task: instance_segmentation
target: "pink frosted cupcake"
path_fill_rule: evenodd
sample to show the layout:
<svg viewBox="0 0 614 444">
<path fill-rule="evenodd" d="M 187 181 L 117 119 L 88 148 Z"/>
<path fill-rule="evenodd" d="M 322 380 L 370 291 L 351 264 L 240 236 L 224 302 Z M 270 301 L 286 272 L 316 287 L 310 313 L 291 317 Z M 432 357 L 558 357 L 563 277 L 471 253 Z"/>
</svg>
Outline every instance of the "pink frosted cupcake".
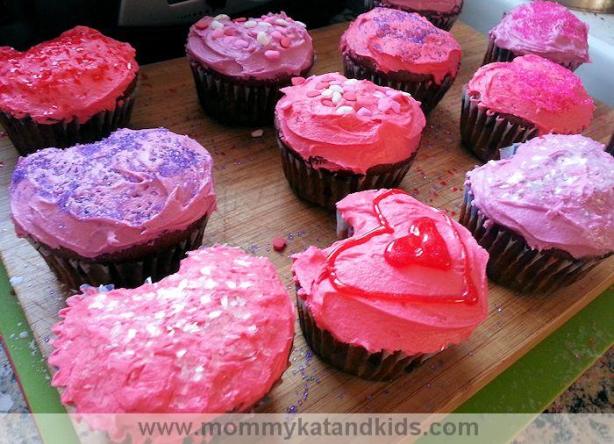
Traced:
<svg viewBox="0 0 614 444">
<path fill-rule="evenodd" d="M 397 186 L 406 174 L 414 160 L 426 121 L 419 104 L 406 93 L 377 85 L 366 80 L 349 79 L 337 73 L 330 73 L 305 79 L 299 77 L 293 80 L 295 86 L 283 88 L 284 97 L 277 103 L 275 122 L 285 175 L 291 187 L 298 196 L 308 201 L 333 210 L 335 203 L 350 193 L 372 188 Z"/>
<path fill-rule="evenodd" d="M 496 62 L 481 67 L 465 87 L 462 104 L 461 121 L 461 136 L 463 144 L 483 161 L 499 157 L 499 149 L 546 133 L 573 134 L 580 133 L 590 124 L 595 107 L 593 101 L 584 88 L 579 77 L 567 69 L 548 60 L 534 55 L 529 55 L 516 58 L 511 62 Z"/>
<path fill-rule="evenodd" d="M 345 74 L 349 78 L 368 79 L 379 85 L 391 87 L 410 93 L 420 103 L 426 115 L 434 108 L 451 86 L 458 72 L 462 54 L 461 47 L 451 34 L 437 28 L 419 15 L 388 8 L 376 8 L 368 12 L 358 16 L 341 38 L 341 45 Z"/>
<path fill-rule="evenodd" d="M 74 291 L 83 284 L 98 285 L 113 284 L 117 287 L 139 287 L 149 276 L 155 281 L 177 270 L 186 251 L 200 247 L 207 221 L 216 205 L 212 174 L 212 160 L 208 152 L 194 140 L 161 128 L 148 130 L 118 130 L 106 139 L 92 144 L 79 145 L 63 150 L 49 148 L 19 159 L 13 174 L 10 190 L 11 215 L 18 235 L 27 239 L 37 249 L 61 282 Z"/>
<path fill-rule="evenodd" d="M 444 30 L 449 31 L 460 14 L 463 6 L 463 0 L 365 0 L 365 4 L 368 9 L 375 7 L 383 7 L 399 9 L 407 12 L 418 13 L 426 18 L 437 27 Z"/>
<path fill-rule="evenodd" d="M 580 135 L 546 135 L 519 145 L 514 155 L 503 160 L 490 162 L 467 173 L 465 204 L 460 220 L 473 234 L 481 246 L 488 250 L 490 256 L 488 276 L 496 282 L 523 292 L 551 292 L 581 278 L 596 265 L 614 252 L 614 158 L 604 151 L 604 145 Z"/>
<path fill-rule="evenodd" d="M 511 61 L 516 57 L 528 54 L 538 55 L 575 71 L 582 63 L 590 62 L 588 47 L 588 26 L 562 5 L 552 1 L 535 0 L 521 5 L 504 15 L 500 23 L 489 32 L 489 46 L 483 64 L 499 61 Z"/>
<path fill-rule="evenodd" d="M 312 40 L 303 23 L 293 20 L 283 13 L 268 14 L 258 18 L 232 20 L 227 16 L 205 17 L 194 24 L 190 29 L 186 49 L 195 80 L 198 96 L 204 111 L 212 117 L 226 123 L 248 125 L 260 125 L 272 122 L 274 106 L 280 96 L 279 89 L 290 84 L 292 77 L 306 75 L 314 63 L 314 54 Z"/>
<path fill-rule="evenodd" d="M 488 314 L 486 267 L 488 255 L 473 239 L 470 232 L 442 212 L 419 202 L 400 190 L 370 190 L 349 195 L 337 204 L 338 235 L 344 239 L 323 250 L 313 246 L 295 256 L 292 268 L 298 291 L 297 300 L 301 325 L 306 341 L 323 360 L 340 369 L 367 379 L 382 380 L 395 378 L 437 352 L 466 340 Z"/>
<path fill-rule="evenodd" d="M 294 335 L 295 315 L 290 298 L 273 265 L 268 259 L 249 255 L 237 248 L 217 246 L 190 252 L 178 272 L 154 284 L 145 284 L 133 290 L 119 289 L 107 291 L 91 288 L 67 300 L 67 307 L 60 311 L 61 321 L 52 328 L 56 336 L 48 363 L 57 368 L 51 384 L 61 389 L 61 402 L 74 408 L 92 428 L 108 432 L 113 442 L 126 442 L 127 435 L 133 434 L 133 442 L 143 442 L 136 423 L 128 414 L 215 414 L 247 412 L 255 408 L 280 380 L 288 366 Z"/>
</svg>

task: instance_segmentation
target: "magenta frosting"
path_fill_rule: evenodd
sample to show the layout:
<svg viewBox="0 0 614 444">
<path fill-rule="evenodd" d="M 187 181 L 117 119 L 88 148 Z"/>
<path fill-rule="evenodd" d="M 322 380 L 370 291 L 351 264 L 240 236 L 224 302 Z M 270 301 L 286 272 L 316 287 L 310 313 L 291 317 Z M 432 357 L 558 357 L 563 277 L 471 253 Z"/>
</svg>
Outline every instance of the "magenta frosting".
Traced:
<svg viewBox="0 0 614 444">
<path fill-rule="evenodd" d="M 513 157 L 498 161 L 492 161 L 467 173 L 467 184 L 473 195 L 473 205 L 490 220 L 505 227 L 522 236 L 530 247 L 538 250 L 557 249 L 565 251 L 577 258 L 602 256 L 614 252 L 614 158 L 604 151 L 604 145 L 581 135 L 546 135 L 521 144 Z"/>
<path fill-rule="evenodd" d="M 17 234 L 21 236 L 30 236 L 51 248 L 64 247 L 84 257 L 92 258 L 149 242 L 168 232 L 182 230 L 214 210 L 216 203 L 212 175 L 212 159 L 208 152 L 193 139 L 160 128 L 144 130 L 121 129 L 99 142 L 75 146 L 64 150 L 53 148 L 44 149 L 19 160 L 13 174 L 10 190 L 11 211 Z"/>
<path fill-rule="evenodd" d="M 231 20 L 228 16 L 204 17 L 190 28 L 186 49 L 189 56 L 204 66 L 224 75 L 259 80 L 275 79 L 279 77 L 299 76 L 313 65 L 314 55 L 312 40 L 303 23 L 292 19 L 282 12 L 278 14 L 271 13 L 257 18 Z"/>
<path fill-rule="evenodd" d="M 588 26 L 562 5 L 551 1 L 536 0 L 519 6 L 504 16 L 500 23 L 490 31 L 490 37 L 498 47 L 510 50 L 517 55 L 536 54 L 560 64 L 589 62 L 588 41 Z"/>
</svg>

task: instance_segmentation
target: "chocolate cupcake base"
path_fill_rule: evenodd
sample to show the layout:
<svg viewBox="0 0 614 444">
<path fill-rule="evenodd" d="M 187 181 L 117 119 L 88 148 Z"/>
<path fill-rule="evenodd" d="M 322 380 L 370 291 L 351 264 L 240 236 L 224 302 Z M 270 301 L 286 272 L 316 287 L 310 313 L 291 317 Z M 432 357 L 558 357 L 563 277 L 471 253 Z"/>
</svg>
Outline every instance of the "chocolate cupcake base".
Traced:
<svg viewBox="0 0 614 444">
<path fill-rule="evenodd" d="M 397 6 L 386 3 L 379 0 L 365 0 L 365 9 L 369 10 L 375 7 L 384 7 L 398 9 L 419 14 L 423 16 L 432 23 L 436 27 L 446 31 L 450 30 L 460 14 L 462 6 L 449 13 L 444 13 L 433 11 L 418 11 L 408 8 L 404 8 L 400 6 Z"/>
<path fill-rule="evenodd" d="M 202 243 L 203 235 L 209 216 L 205 216 L 184 230 L 168 233 L 161 238 L 148 245 L 141 245 L 116 253 L 94 258 L 85 258 L 63 248 L 53 249 L 29 237 L 29 241 L 38 251 L 57 277 L 59 281 L 75 292 L 79 290 L 80 286 L 86 284 L 93 286 L 112 284 L 117 288 L 135 288 L 143 284 L 148 277 L 154 282 L 178 271 L 180 263 L 188 251 L 199 248 Z"/>
<path fill-rule="evenodd" d="M 495 44 L 495 42 L 490 38 L 489 43 L 482 65 L 495 62 L 510 62 L 517 57 L 524 54 L 517 54 L 510 50 L 499 47 Z M 561 63 L 557 63 L 566 68 L 574 72 L 582 63 L 575 62 Z"/>
<path fill-rule="evenodd" d="M 210 69 L 204 68 L 195 61 L 190 60 L 191 67 L 200 104 L 206 114 L 222 123 L 232 125 L 256 126 L 269 124 L 273 121 L 274 107 L 281 96 L 280 89 L 291 84 L 291 76 L 281 77 L 277 79 L 264 81 L 248 80 L 243 81 L 222 75 Z M 303 76 L 308 73 L 310 68 L 299 74 Z"/>
<path fill-rule="evenodd" d="M 470 98 L 466 90 L 463 93 L 460 126 L 462 143 L 477 157 L 484 162 L 499 158 L 499 150 L 515 143 L 524 142 L 538 135 L 537 127 L 525 120 L 514 116 L 494 112 L 479 106 L 479 100 Z"/>
<path fill-rule="evenodd" d="M 551 293 L 556 290 L 582 278 L 602 260 L 606 257 L 575 259 L 565 251 L 554 249 L 539 251 L 530 247 L 523 238 L 510 230 L 492 221 L 482 214 L 476 206 L 472 205 L 473 197 L 470 189 L 466 189 L 464 203 L 459 219 L 460 223 L 470 230 L 479 245 L 488 251 L 490 257 L 487 268 L 487 273 L 490 279 L 499 284 L 524 293 Z"/>
<path fill-rule="evenodd" d="M 305 160 L 288 146 L 284 142 L 278 134 L 278 145 L 281 153 L 283 170 L 288 183 L 297 196 L 309 202 L 334 211 L 337 202 L 352 193 L 369 189 L 390 188 L 397 187 L 409 170 L 415 158 L 416 152 L 405 161 L 394 164 L 376 166 L 368 170 L 366 174 L 357 174 L 351 171 L 333 171 L 322 168 L 317 168 Z"/>
<path fill-rule="evenodd" d="M 420 102 L 423 112 L 428 115 L 442 99 L 454 82 L 455 78 L 449 75 L 445 77 L 441 84 L 435 83 L 431 75 L 423 75 L 406 72 L 394 73 L 382 73 L 353 59 L 349 54 L 343 54 L 344 73 L 346 77 L 351 78 L 368 80 L 378 85 L 388 87 L 409 93 L 416 100 Z"/>
<path fill-rule="evenodd" d="M 343 371 L 365 379 L 379 381 L 391 380 L 398 377 L 404 373 L 409 372 L 433 355 L 424 354 L 408 355 L 400 351 L 390 352 L 382 351 L 375 353 L 370 353 L 365 347 L 352 345 L 339 341 L 328 331 L 319 328 L 308 307 L 301 298 L 297 296 L 297 306 L 300 325 L 306 342 L 316 355 L 329 364 Z"/>
<path fill-rule="evenodd" d="M 37 122 L 29 116 L 22 118 L 16 118 L 7 113 L 0 112 L 0 123 L 5 129 L 11 141 L 21 156 L 25 156 L 43 148 L 51 147 L 64 148 L 78 144 L 89 143 L 100 140 L 108 136 L 116 129 L 128 126 L 132 112 L 136 95 L 137 78 L 135 79 L 121 96 L 117 99 L 115 109 L 108 111 L 99 112 L 86 121 L 81 123 L 75 118 L 70 121 L 63 121 L 47 124 Z"/>
</svg>

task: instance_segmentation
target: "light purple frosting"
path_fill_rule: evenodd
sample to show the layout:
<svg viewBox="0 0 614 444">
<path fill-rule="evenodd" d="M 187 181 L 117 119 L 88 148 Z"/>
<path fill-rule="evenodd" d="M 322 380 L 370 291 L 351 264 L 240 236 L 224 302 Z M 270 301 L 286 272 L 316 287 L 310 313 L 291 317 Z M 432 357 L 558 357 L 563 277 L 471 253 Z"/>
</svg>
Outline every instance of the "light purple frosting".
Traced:
<svg viewBox="0 0 614 444">
<path fill-rule="evenodd" d="M 522 236 L 530 247 L 538 250 L 557 249 L 565 251 L 577 258 L 602 256 L 614 252 L 614 157 L 604 152 L 604 145 L 581 135 L 546 135 L 519 145 L 515 156 L 499 161 L 492 161 L 467 173 L 467 184 L 474 197 L 473 203 L 488 219 L 513 231 Z"/>
<path fill-rule="evenodd" d="M 51 248 L 63 247 L 84 257 L 93 258 L 150 242 L 169 232 L 183 230 L 215 209 L 216 201 L 213 185 L 211 156 L 201 145 L 191 138 L 160 128 L 143 130 L 120 129 L 100 142 L 75 146 L 64 150 L 53 148 L 44 149 L 19 160 L 13 174 L 10 192 L 11 211 L 17 234 L 21 236 L 30 236 Z"/>
</svg>

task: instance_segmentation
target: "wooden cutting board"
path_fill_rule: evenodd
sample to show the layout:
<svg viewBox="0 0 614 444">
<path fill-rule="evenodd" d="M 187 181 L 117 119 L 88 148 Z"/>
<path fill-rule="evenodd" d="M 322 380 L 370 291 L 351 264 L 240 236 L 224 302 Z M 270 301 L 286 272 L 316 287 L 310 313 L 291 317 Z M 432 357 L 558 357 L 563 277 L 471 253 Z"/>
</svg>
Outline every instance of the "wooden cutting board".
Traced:
<svg viewBox="0 0 614 444">
<path fill-rule="evenodd" d="M 466 343 L 441 353 L 410 374 L 390 383 L 368 382 L 339 372 L 320 362 L 306 347 L 298 326 L 291 364 L 281 385 L 272 392 L 268 412 L 447 412 L 452 410 L 499 374 L 537 343 L 566 321 L 614 282 L 614 258 L 594 269 L 583 281 L 550 296 L 519 296 L 510 291 L 491 284 L 489 317 Z M 335 238 L 335 222 L 332 216 L 297 199 L 290 190 L 283 175 L 272 128 L 264 128 L 264 137 L 254 138 L 249 135 L 253 129 L 235 129 L 218 125 L 204 116 L 198 105 L 191 75 L 186 59 L 177 59 L 143 67 L 137 102 L 132 124 L 134 128 L 164 127 L 195 138 L 210 150 L 215 160 L 215 174 L 219 209 L 212 218 L 205 234 L 205 244 L 226 243 L 241 246 L 253 253 L 270 257 L 278 268 L 293 298 L 289 256 L 311 245 L 328 246 Z M 460 88 L 480 65 L 486 46 L 485 37 L 460 22 L 453 31 L 464 51 L 462 68 L 456 83 L 430 117 L 417 160 L 401 186 L 423 202 L 446 210 L 456 217 L 462 198 L 464 174 L 478 162 L 461 148 L 459 141 Z M 24 241 L 16 238 L 9 217 L 8 188 L 17 153 L 4 135 L 0 143 L 0 254 L 41 350 L 46 357 L 49 353 L 51 329 L 64 302 L 64 296 L 54 277 L 37 253 Z M 313 35 L 317 54 L 315 74 L 341 70 L 338 41 L 346 25 L 342 24 L 314 31 Z M 611 135 L 614 112 L 599 104 L 593 124 L 585 133 L 604 143 Z M 282 254 L 272 251 L 271 239 L 280 235 L 288 238 L 288 248 Z"/>
</svg>

